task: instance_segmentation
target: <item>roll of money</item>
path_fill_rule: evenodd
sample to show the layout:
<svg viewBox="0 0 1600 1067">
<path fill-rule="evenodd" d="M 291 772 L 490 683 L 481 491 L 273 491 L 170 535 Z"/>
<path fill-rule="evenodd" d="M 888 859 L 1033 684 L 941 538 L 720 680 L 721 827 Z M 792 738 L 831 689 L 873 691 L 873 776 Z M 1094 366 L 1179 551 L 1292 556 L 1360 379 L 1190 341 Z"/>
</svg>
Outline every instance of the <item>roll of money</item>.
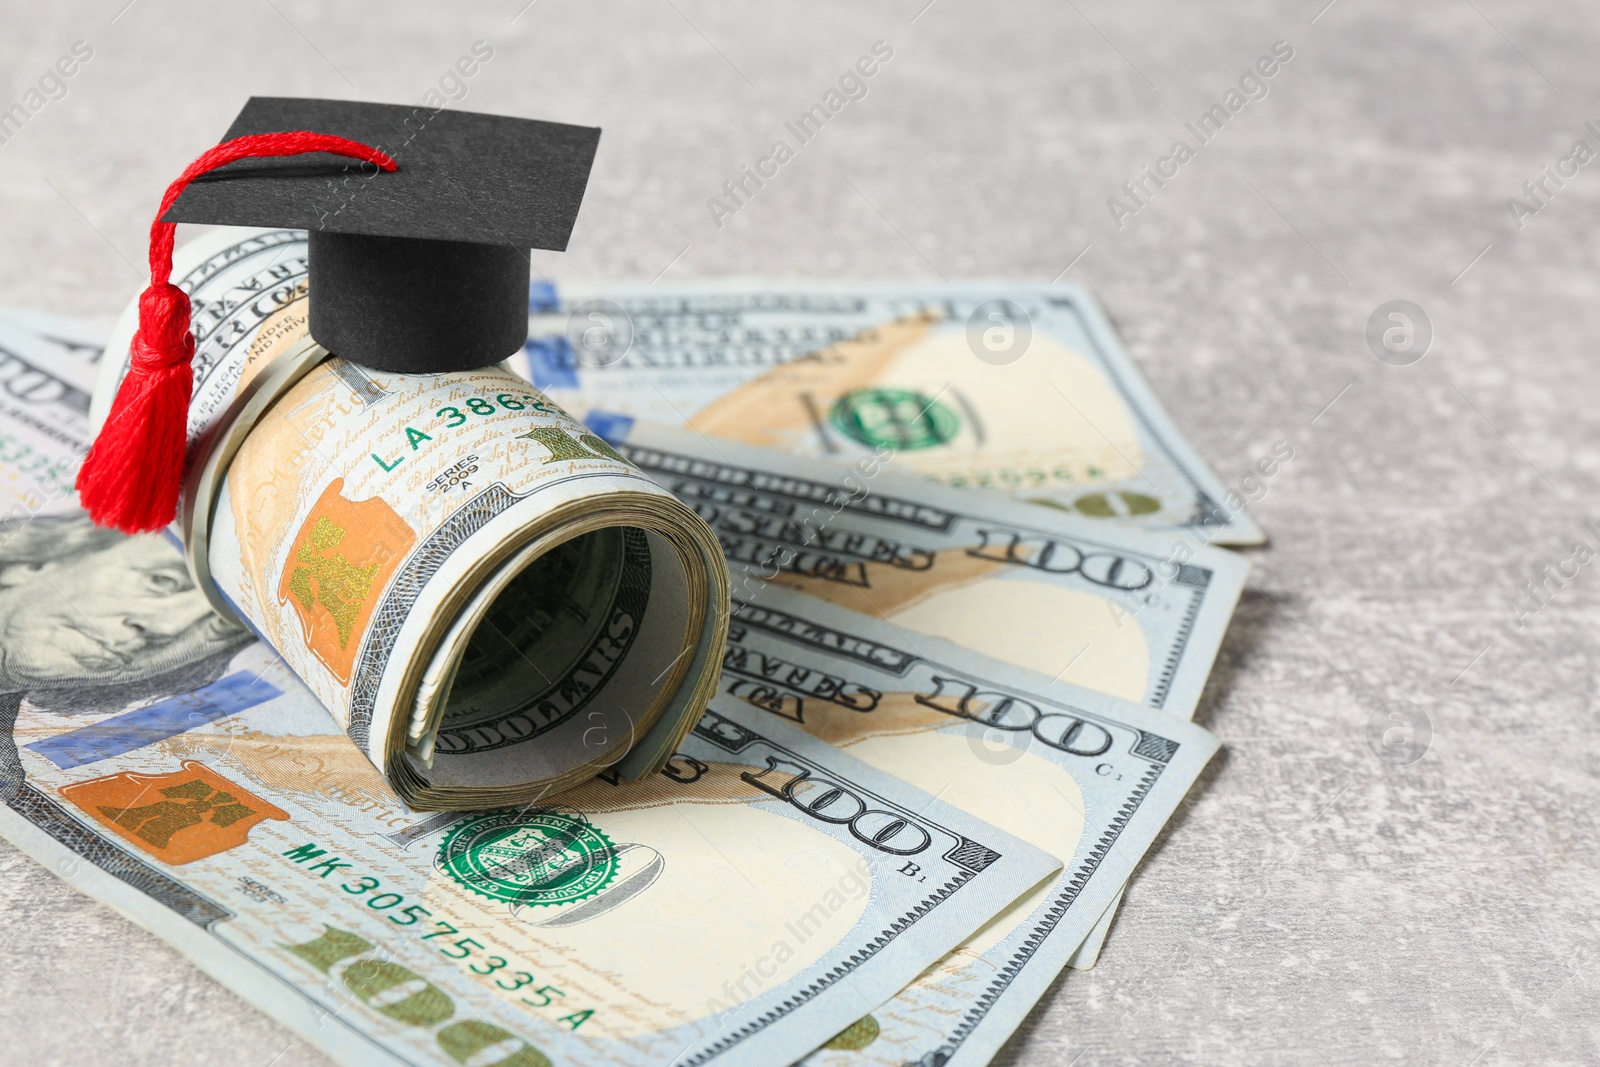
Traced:
<svg viewBox="0 0 1600 1067">
<path fill-rule="evenodd" d="M 331 355 L 309 338 L 304 233 L 226 228 L 203 235 L 177 254 L 172 279 L 191 296 L 196 347 L 183 502 L 173 528 L 195 579 L 221 615 L 248 627 L 278 652 L 412 808 L 469 810 L 534 801 L 612 767 L 629 778 L 651 773 L 665 763 L 713 694 L 728 627 L 729 578 L 715 535 L 698 516 L 505 366 L 426 375 L 378 373 Z M 127 308 L 109 342 L 90 414 L 97 428 L 126 372 L 137 304 Z"/>
</svg>

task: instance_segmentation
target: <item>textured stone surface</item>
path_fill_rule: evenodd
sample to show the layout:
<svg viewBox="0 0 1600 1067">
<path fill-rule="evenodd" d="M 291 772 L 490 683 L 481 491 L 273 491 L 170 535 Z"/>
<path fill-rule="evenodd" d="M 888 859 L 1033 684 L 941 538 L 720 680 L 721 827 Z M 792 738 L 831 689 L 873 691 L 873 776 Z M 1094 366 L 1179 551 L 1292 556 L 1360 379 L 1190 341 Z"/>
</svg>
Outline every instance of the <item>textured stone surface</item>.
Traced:
<svg viewBox="0 0 1600 1067">
<path fill-rule="evenodd" d="M 1227 746 L 1134 882 L 1099 968 L 1063 978 L 1001 1057 L 1005 1063 L 1477 1064 L 1600 1062 L 1600 908 L 1597 567 L 1585 569 L 1518 630 L 1509 600 L 1540 565 L 1558 563 L 1600 511 L 1596 428 L 1600 162 L 1584 169 L 1518 230 L 1505 201 L 1582 138 L 1600 150 L 1595 5 L 1474 0 L 1192 3 L 981 4 L 967 0 L 718 5 L 699 0 L 453 4 L 171 3 L 3 3 L 0 107 L 10 106 L 75 39 L 91 41 L 95 58 L 0 151 L 0 303 L 113 315 L 141 283 L 145 227 L 166 180 L 216 138 L 250 92 L 415 101 L 479 38 L 496 49 L 462 106 L 603 125 L 593 187 L 567 256 L 535 255 L 550 276 L 730 275 L 1053 279 L 1088 246 L 1067 277 L 1095 288 L 1179 423 L 1230 482 L 1281 439 L 1296 451 L 1253 510 L 1274 538 L 1256 566 L 1199 717 Z M 139 929 L 0 844 L 0 1043 L 7 1061 L 309 1065 L 321 1057 Z M 716 227 L 705 203 L 880 38 L 896 55 L 842 114 L 739 213 Z M 1280 38 L 1296 56 L 1149 204 L 1115 228 L 1105 200 L 1158 156 Z M 1368 315 L 1395 297 L 1422 304 L 1437 334 L 1426 359 L 1403 369 L 1378 362 L 1363 339 Z M 1419 704 L 1435 729 L 1427 757 L 1407 768 L 1380 763 L 1365 740 L 1371 711 L 1396 698 Z"/>
</svg>

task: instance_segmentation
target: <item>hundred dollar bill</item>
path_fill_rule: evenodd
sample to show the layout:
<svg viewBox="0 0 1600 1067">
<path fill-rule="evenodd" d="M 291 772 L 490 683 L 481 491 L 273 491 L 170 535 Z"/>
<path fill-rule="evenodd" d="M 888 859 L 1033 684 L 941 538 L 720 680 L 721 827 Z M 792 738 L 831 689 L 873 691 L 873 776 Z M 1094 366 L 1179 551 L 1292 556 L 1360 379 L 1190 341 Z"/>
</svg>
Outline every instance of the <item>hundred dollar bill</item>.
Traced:
<svg viewBox="0 0 1600 1067">
<path fill-rule="evenodd" d="M 988 494 L 959 491 L 893 473 L 893 466 L 870 454 L 849 465 L 787 454 L 645 422 L 613 419 L 595 423 L 623 455 L 690 506 L 712 527 L 744 588 L 755 577 L 888 621 L 899 629 L 938 637 L 1002 661 L 1093 690 L 1191 719 L 1245 581 L 1249 564 L 1235 553 L 1199 544 L 1182 532 L 1159 534 L 1106 524 Z"/>
<path fill-rule="evenodd" d="M 629 459 L 690 505 L 713 527 L 735 569 L 889 622 L 898 628 L 935 636 L 1022 668 L 1191 719 L 1245 581 L 1249 565 L 1233 553 L 1206 546 L 1191 531 L 1145 532 L 882 472 L 877 455 L 864 456 L 851 466 L 796 456 L 615 416 L 594 421 Z M 1094 966 L 1116 911 L 1115 901 L 1070 962 L 1077 969 Z"/>
<path fill-rule="evenodd" d="M 88 415 L 93 377 L 92 364 L 63 352 L 27 327 L 0 315 L 0 521 L 74 509 L 71 499 L 73 482 L 89 443 Z"/>
<path fill-rule="evenodd" d="M 194 397 L 189 416 L 190 457 L 183 512 L 175 525 L 196 578 L 221 614 L 239 619 L 277 651 L 414 809 L 479 808 L 538 799 L 614 765 L 633 778 L 661 767 L 693 724 L 713 688 L 726 628 L 727 570 L 712 533 L 696 515 L 514 373 L 501 367 L 429 376 L 377 373 L 328 355 L 307 337 L 307 254 L 303 231 L 218 229 L 179 251 L 172 278 L 191 296 L 196 344 Z M 95 414 L 102 419 L 125 373 L 138 311 L 135 301 L 112 333 L 96 394 Z"/>
<path fill-rule="evenodd" d="M 527 350 L 527 373 L 539 388 L 580 416 L 614 413 L 695 427 L 713 435 L 805 454 L 852 458 L 890 446 L 896 466 L 958 488 L 994 488 L 1103 522 L 1186 530 L 1221 544 L 1256 544 L 1264 534 L 1164 411 L 1097 303 L 1083 288 L 1023 283 L 851 283 L 737 280 L 676 283 L 538 283 L 530 296 L 534 333 Z"/>
<path fill-rule="evenodd" d="M 1090 932 L 1218 746 L 1215 738 L 1197 726 L 1142 706 L 1057 682 L 779 587 L 765 587 L 748 601 L 737 600 L 721 682 L 722 691 L 878 767 L 1029 841 L 1063 861 L 1061 875 L 1016 903 L 888 1003 L 858 1021 L 805 1061 L 808 1067 L 919 1064 L 947 1067 L 984 1064 L 1003 1044 Z"/>
<path fill-rule="evenodd" d="M 35 518 L 0 541 L 0 608 L 7 649 L 0 666 L 0 833 L 71 883 L 167 940 L 216 978 L 341 1062 L 529 1067 L 647 1064 L 785 1065 L 879 1005 L 1003 907 L 1059 868 L 1047 854 L 729 697 L 716 697 L 660 772 L 630 783 L 612 771 L 541 803 L 486 812 L 418 814 L 407 807 L 274 651 L 212 615 L 175 549 L 161 536 L 127 538 L 68 514 Z"/>
<path fill-rule="evenodd" d="M 735 569 L 885 620 L 900 628 L 939 637 L 1002 661 L 1121 698 L 1147 704 L 1185 719 L 1192 717 L 1248 572 L 1245 559 L 1204 544 L 1194 531 L 1139 531 L 880 471 L 878 455 L 863 456 L 849 467 L 613 416 L 593 420 L 627 457 L 698 511 L 712 525 Z M 1077 969 L 1093 967 L 1115 914 L 1114 902 L 1070 963 Z"/>
</svg>

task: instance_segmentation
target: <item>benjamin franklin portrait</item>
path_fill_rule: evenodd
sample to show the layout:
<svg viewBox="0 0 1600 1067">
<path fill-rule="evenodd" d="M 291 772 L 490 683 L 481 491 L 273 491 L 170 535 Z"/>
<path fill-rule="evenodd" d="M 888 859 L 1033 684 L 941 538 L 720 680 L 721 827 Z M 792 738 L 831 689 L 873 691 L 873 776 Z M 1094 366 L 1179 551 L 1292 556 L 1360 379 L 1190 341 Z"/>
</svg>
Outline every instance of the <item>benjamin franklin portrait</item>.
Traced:
<svg viewBox="0 0 1600 1067">
<path fill-rule="evenodd" d="M 0 729 L 6 756 L 16 760 L 10 736 L 22 700 L 41 710 L 59 715 L 106 714 L 150 698 L 187 692 L 221 677 L 233 653 L 251 641 L 250 635 L 216 616 L 193 583 L 177 550 L 159 535 L 132 537 L 96 527 L 81 514 L 0 523 Z"/>
</svg>

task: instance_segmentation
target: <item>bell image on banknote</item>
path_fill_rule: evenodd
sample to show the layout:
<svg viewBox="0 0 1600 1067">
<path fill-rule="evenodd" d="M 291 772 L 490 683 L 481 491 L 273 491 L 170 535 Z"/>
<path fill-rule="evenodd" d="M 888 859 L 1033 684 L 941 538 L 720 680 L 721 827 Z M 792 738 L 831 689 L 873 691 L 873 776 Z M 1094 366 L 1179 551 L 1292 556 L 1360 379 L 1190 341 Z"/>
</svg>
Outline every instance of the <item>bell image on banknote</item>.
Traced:
<svg viewBox="0 0 1600 1067">
<path fill-rule="evenodd" d="M 181 543 L 191 575 L 221 617 L 253 632 L 277 652 L 412 808 L 469 810 L 535 801 L 612 768 L 629 779 L 659 770 L 686 736 L 714 691 L 729 624 L 729 571 L 708 524 L 503 363 L 526 341 L 530 248 L 565 249 L 598 143 L 598 129 L 459 112 L 315 100 L 252 98 L 226 136 L 171 186 L 151 234 L 151 286 L 128 308 L 110 341 L 90 411 L 98 434 L 77 484 L 96 522 L 129 532 L 164 529 Z M 179 221 L 220 227 L 173 251 Z"/>
</svg>

